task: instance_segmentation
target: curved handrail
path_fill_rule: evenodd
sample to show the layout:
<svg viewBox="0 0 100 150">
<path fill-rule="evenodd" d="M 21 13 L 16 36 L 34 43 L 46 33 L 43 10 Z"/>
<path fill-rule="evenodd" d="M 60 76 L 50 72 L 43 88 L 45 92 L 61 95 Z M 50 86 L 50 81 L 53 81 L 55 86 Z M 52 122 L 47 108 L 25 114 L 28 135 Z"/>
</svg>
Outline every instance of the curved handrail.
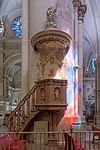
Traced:
<svg viewBox="0 0 100 150">
<path fill-rule="evenodd" d="M 28 93 L 20 102 L 17 106 L 11 113 L 7 120 L 8 124 L 10 120 L 14 115 L 17 111 L 23 104 L 32 93 L 36 90 L 37 86 L 35 84 L 30 91 Z"/>
</svg>

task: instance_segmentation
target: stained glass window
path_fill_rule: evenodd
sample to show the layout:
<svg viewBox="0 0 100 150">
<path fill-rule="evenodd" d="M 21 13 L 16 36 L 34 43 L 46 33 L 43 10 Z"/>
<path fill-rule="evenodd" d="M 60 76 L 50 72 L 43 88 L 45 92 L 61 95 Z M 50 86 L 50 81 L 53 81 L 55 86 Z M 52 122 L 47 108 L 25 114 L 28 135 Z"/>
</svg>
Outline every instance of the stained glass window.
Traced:
<svg viewBox="0 0 100 150">
<path fill-rule="evenodd" d="M 19 16 L 13 20 L 11 25 L 13 33 L 17 36 L 15 37 L 17 37 L 21 38 L 22 36 L 22 18 L 23 17 Z"/>
<path fill-rule="evenodd" d="M 94 75 L 95 71 L 95 59 L 96 58 L 92 57 L 92 62 L 91 60 L 92 68 L 92 72 Z"/>
</svg>

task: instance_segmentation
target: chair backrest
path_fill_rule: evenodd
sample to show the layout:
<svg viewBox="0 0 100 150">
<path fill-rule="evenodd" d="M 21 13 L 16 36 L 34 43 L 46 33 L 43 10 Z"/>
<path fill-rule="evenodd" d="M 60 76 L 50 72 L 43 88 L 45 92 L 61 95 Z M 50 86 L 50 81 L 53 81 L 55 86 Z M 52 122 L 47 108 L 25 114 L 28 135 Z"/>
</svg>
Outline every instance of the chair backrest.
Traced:
<svg viewBox="0 0 100 150">
<path fill-rule="evenodd" d="M 99 133 L 98 131 L 100 131 L 100 129 L 100 128 L 95 126 L 96 125 L 92 125 L 92 131 L 97 131 L 97 132 L 93 133 L 95 135 L 100 136 L 100 132 Z"/>
<path fill-rule="evenodd" d="M 65 145 L 65 150 L 75 150 L 75 147 L 73 138 L 70 134 L 63 130 L 64 131 Z"/>
</svg>

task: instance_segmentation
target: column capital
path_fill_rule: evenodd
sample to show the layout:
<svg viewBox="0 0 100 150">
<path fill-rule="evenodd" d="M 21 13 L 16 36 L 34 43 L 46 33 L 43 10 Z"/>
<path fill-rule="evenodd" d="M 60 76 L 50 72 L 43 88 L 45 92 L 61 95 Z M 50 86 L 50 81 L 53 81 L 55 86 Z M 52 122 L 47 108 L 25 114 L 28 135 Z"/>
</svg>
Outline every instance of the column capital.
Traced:
<svg viewBox="0 0 100 150">
<path fill-rule="evenodd" d="M 87 6 L 84 4 L 83 4 L 79 6 L 78 11 L 78 20 L 81 20 L 83 23 L 85 15 L 85 14 L 87 10 Z"/>
<path fill-rule="evenodd" d="M 73 3 L 74 10 L 77 11 L 78 11 L 78 7 L 81 5 L 81 1 L 79 0 L 73 0 L 72 4 Z"/>
</svg>

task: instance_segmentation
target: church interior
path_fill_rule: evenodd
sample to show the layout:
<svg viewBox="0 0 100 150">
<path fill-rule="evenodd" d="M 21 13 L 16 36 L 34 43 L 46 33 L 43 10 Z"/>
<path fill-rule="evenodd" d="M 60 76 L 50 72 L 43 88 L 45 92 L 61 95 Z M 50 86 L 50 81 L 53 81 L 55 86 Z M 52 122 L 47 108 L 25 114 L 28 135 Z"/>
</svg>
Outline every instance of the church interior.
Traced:
<svg viewBox="0 0 100 150">
<path fill-rule="evenodd" d="M 100 8 L 100 0 L 33 0 L 0 0 L 0 142 L 1 150 L 8 148 L 10 150 L 29 150 L 65 150 L 100 150 L 100 83 L 99 79 L 100 67 L 100 56 L 99 51 L 100 46 L 99 42 L 100 34 Z M 12 140 L 16 137 L 17 144 L 10 143 L 9 136 Z M 95 136 L 98 138 L 96 142 Z M 16 144 L 16 148 L 12 147 Z"/>
</svg>

